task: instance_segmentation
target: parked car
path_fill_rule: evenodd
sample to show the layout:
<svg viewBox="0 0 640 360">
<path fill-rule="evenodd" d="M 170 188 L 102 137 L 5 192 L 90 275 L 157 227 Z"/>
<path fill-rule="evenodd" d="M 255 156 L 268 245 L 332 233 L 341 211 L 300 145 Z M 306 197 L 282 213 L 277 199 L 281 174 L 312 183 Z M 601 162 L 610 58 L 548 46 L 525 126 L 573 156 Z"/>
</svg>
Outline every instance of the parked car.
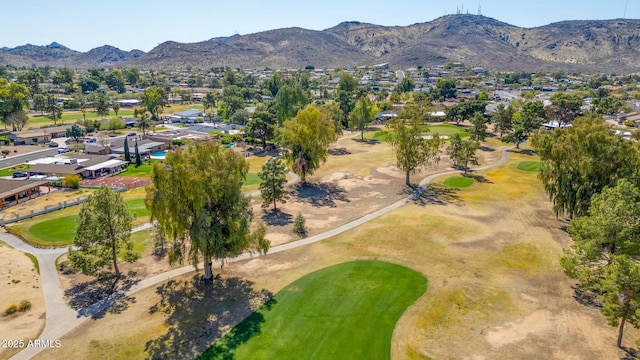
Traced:
<svg viewBox="0 0 640 360">
<path fill-rule="evenodd" d="M 127 135 L 127 136 L 132 137 L 138 135 L 134 132 L 132 132 Z"/>
<path fill-rule="evenodd" d="M 20 171 L 17 171 L 12 173 L 12 178 L 24 178 L 28 177 L 28 173 Z"/>
<path fill-rule="evenodd" d="M 64 153 L 71 152 L 71 149 L 70 148 L 62 147 L 64 148 L 59 148 L 57 149 L 57 153 L 60 154 Z"/>
<path fill-rule="evenodd" d="M 88 138 L 86 141 L 86 143 L 96 143 L 97 139 L 94 137 L 90 137 L 92 138 Z"/>
</svg>

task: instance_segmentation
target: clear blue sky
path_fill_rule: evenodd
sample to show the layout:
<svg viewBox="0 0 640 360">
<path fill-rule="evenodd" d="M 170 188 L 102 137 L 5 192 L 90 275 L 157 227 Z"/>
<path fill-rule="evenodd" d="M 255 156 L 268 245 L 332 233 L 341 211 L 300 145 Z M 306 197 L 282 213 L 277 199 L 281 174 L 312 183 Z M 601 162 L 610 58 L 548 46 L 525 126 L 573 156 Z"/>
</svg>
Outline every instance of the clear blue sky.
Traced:
<svg viewBox="0 0 640 360">
<path fill-rule="evenodd" d="M 334 26 L 343 21 L 358 21 L 384 25 L 407 25 L 432 20 L 446 14 L 453 14 L 464 5 L 464 12 L 475 14 L 480 4 L 483 15 L 518 26 L 533 27 L 564 20 L 585 19 L 607 19 L 622 18 L 627 4 L 626 18 L 640 18 L 640 0 L 476 0 L 472 1 L 428 0 L 341 0 L 308 1 L 238 0 L 225 1 L 211 0 L 58 0 L 3 0 L 0 46 L 13 47 L 29 43 L 41 46 L 56 41 L 72 49 L 83 51 L 107 44 L 126 50 L 139 49 L 146 51 L 167 40 L 182 42 L 204 41 L 213 37 L 252 33 L 272 29 L 297 26 L 309 29 L 320 30 Z"/>
</svg>

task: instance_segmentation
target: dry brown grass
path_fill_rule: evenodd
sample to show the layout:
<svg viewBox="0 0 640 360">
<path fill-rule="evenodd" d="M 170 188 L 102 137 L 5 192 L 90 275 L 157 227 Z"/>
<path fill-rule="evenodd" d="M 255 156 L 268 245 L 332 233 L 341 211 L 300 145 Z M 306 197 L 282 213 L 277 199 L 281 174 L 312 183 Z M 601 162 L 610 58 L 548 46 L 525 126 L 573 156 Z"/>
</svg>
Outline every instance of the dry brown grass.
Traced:
<svg viewBox="0 0 640 360">
<path fill-rule="evenodd" d="M 407 310 L 396 326 L 392 357 L 400 359 L 529 359 L 605 359 L 620 358 L 626 354 L 615 347 L 615 329 L 608 326 L 598 310 L 581 305 L 573 298 L 572 281 L 564 276 L 558 262 L 562 249 L 570 240 L 560 227 L 567 225 L 555 218 L 535 173 L 523 172 L 516 169 L 518 163 L 531 157 L 512 153 L 512 159 L 500 168 L 474 174 L 484 179 L 467 188 L 448 193 L 444 204 L 429 203 L 408 205 L 364 225 L 323 242 L 230 265 L 223 272 L 224 276 L 241 278 L 252 282 L 256 292 L 265 289 L 274 293 L 301 276 L 330 265 L 356 259 L 369 258 L 402 264 L 422 272 L 429 280 L 428 292 Z M 134 295 L 136 301 L 121 315 L 107 314 L 103 319 L 88 322 L 63 338 L 63 348 L 44 352 L 39 358 L 101 357 L 122 358 L 144 358 L 144 343 L 164 337 L 176 328 L 189 333 L 190 326 L 201 327 L 203 322 L 194 323 L 191 319 L 216 319 L 218 310 L 194 307 L 182 326 L 168 322 L 176 312 L 149 313 L 161 300 L 161 287 L 154 287 Z M 207 332 L 201 341 L 210 343 L 220 331 L 224 331 L 230 324 L 226 321 L 223 327 Z M 640 334 L 636 330 L 628 329 L 624 341 L 629 346 Z M 325 218 L 333 213 L 335 208 L 324 208 Z M 191 351 L 203 344 L 183 344 Z M 339 164 L 332 171 L 340 171 Z"/>
</svg>

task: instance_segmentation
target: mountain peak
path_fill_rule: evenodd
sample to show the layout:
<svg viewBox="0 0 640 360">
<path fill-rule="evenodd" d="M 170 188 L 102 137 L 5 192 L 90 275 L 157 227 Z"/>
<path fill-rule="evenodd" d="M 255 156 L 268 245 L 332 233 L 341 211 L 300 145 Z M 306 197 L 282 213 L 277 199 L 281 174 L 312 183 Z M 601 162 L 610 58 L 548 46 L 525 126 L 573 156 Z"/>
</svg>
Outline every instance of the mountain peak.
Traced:
<svg viewBox="0 0 640 360">
<path fill-rule="evenodd" d="M 70 49 L 65 46 L 55 41 L 50 44 L 43 47 L 46 47 L 44 48 L 57 49 Z"/>
</svg>

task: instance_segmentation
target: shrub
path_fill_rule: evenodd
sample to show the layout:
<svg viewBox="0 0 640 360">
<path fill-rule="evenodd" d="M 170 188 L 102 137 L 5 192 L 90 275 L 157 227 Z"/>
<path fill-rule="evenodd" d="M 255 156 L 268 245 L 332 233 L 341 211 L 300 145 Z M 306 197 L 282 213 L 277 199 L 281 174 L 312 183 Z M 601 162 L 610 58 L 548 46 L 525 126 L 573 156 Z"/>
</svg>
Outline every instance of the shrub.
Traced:
<svg viewBox="0 0 640 360">
<path fill-rule="evenodd" d="M 630 120 L 626 120 L 624 123 L 625 126 L 630 127 L 635 127 L 635 123 L 634 122 Z"/>
<path fill-rule="evenodd" d="M 5 308 L 3 312 L 4 317 L 5 316 L 8 316 L 16 313 L 20 310 L 18 310 L 18 305 L 14 304 L 11 304 Z"/>
<path fill-rule="evenodd" d="M 186 144 L 185 143 L 183 140 L 177 139 L 173 139 L 171 143 L 173 146 L 180 147 Z"/>
<path fill-rule="evenodd" d="M 50 147 L 57 147 L 59 146 L 58 143 L 54 142 L 49 142 L 48 145 Z"/>
<path fill-rule="evenodd" d="M 18 306 L 18 311 L 23 312 L 25 312 L 31 309 L 32 304 L 31 303 L 29 300 L 22 300 Z"/>
<path fill-rule="evenodd" d="M 21 282 L 21 280 L 17 279 L 13 279 L 10 281 L 14 284 L 17 284 Z"/>
<path fill-rule="evenodd" d="M 2 154 L 6 156 L 7 155 L 11 152 L 10 151 L 5 149 L 4 148 L 1 152 Z"/>
<path fill-rule="evenodd" d="M 64 186 L 72 189 L 76 189 L 79 188 L 79 185 L 81 178 L 79 175 L 75 174 L 69 174 L 64 177 L 63 184 Z"/>
<path fill-rule="evenodd" d="M 304 216 L 300 213 L 296 217 L 294 221 L 294 227 L 293 229 L 296 234 L 302 237 L 306 237 L 307 233 L 307 229 L 305 224 L 305 220 Z"/>
</svg>

